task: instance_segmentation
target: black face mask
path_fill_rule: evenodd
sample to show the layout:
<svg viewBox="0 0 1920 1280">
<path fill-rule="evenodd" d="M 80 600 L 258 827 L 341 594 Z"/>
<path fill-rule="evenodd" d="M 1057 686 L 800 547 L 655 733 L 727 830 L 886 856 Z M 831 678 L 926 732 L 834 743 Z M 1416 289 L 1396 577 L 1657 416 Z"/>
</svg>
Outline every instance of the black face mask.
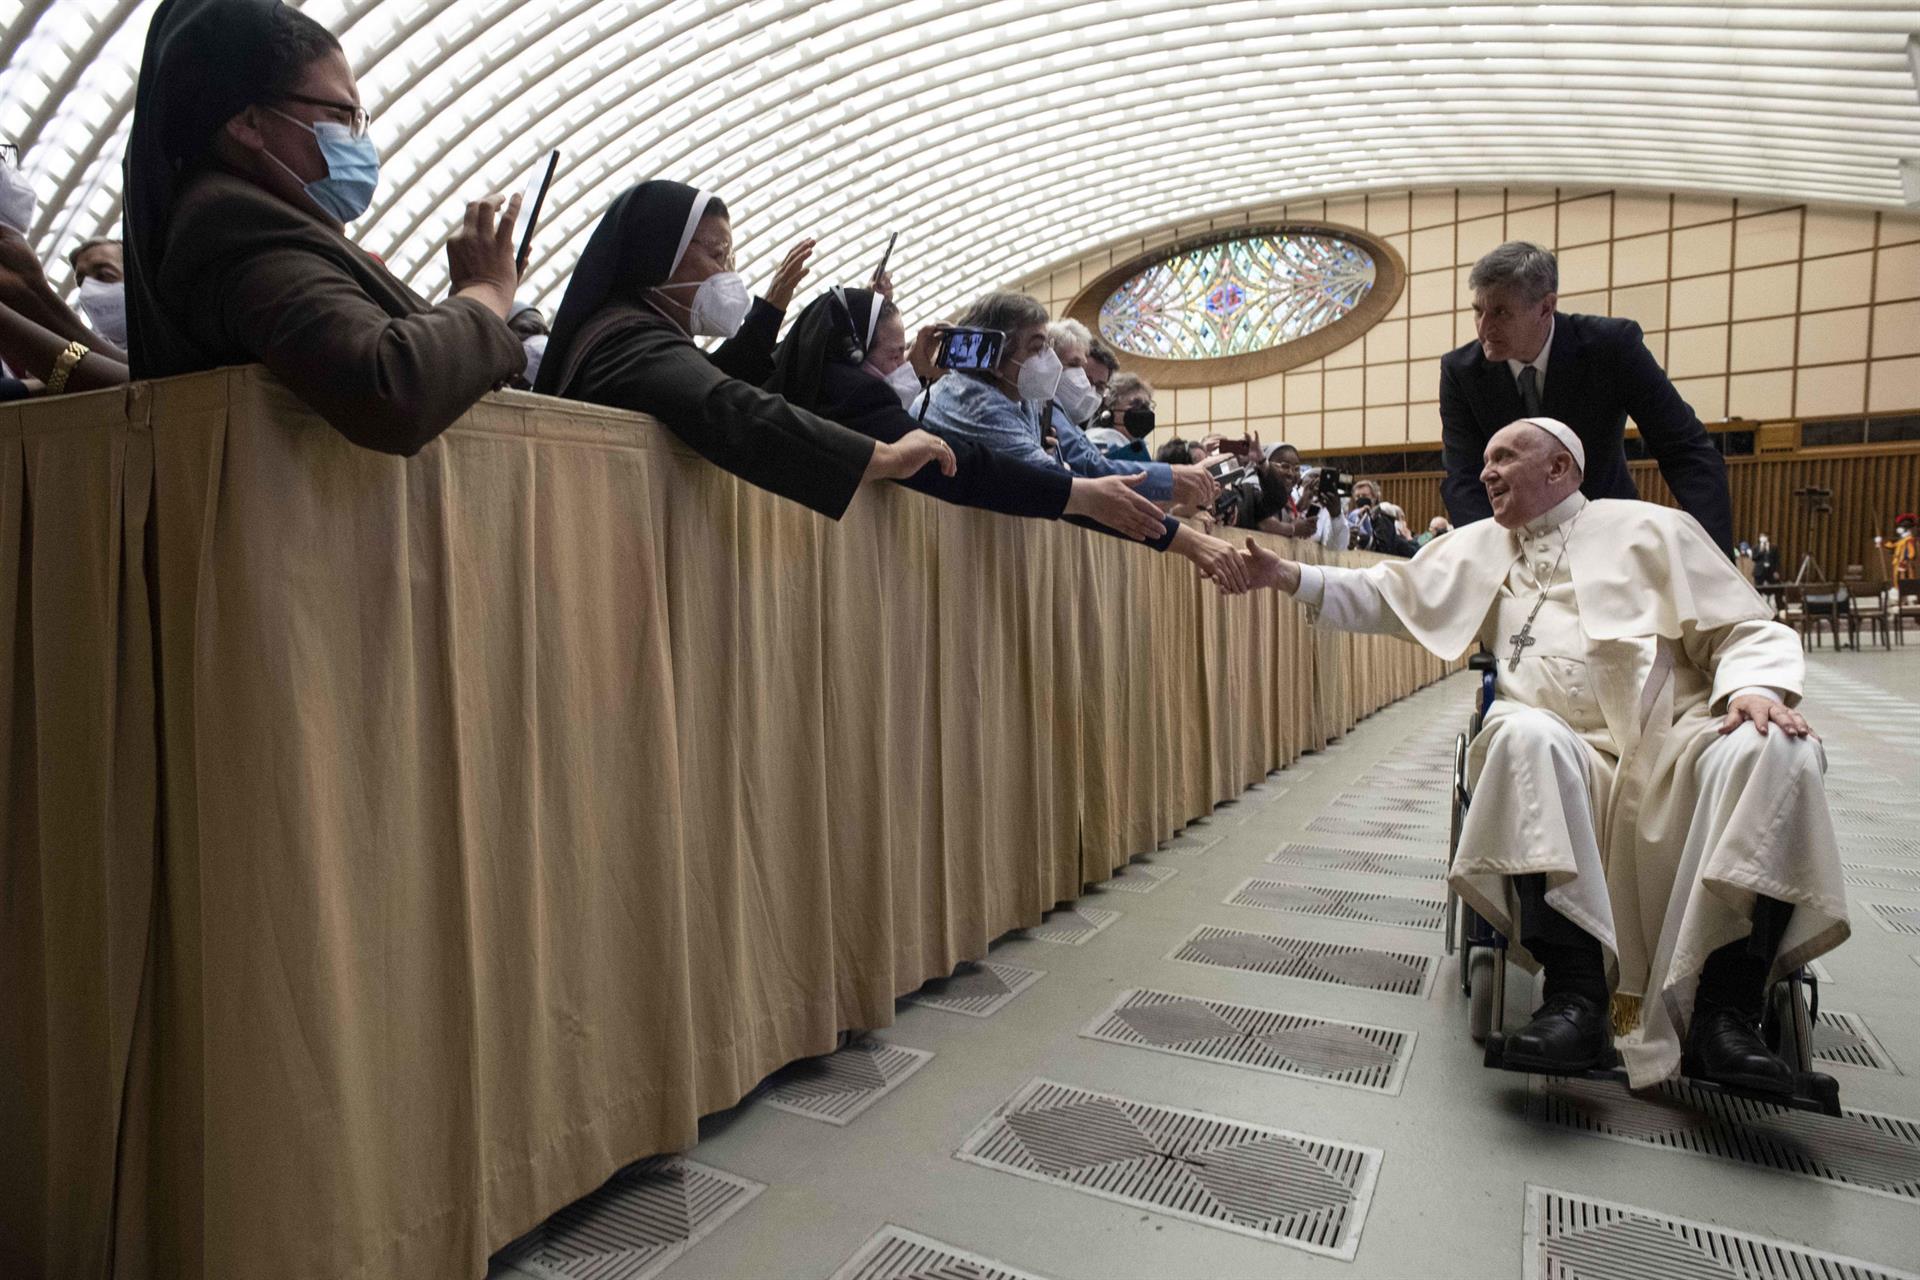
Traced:
<svg viewBox="0 0 1920 1280">
<path fill-rule="evenodd" d="M 1155 423 L 1154 411 L 1150 408 L 1133 407 L 1126 410 L 1121 418 L 1122 424 L 1129 434 L 1137 438 L 1142 438 L 1153 430 Z"/>
</svg>

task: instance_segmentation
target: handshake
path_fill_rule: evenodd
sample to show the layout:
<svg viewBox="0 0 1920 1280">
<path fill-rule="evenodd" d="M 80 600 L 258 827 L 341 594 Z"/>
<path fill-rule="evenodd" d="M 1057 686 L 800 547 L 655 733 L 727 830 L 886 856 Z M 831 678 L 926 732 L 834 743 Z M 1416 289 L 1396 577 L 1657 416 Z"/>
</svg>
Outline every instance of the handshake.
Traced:
<svg viewBox="0 0 1920 1280">
<path fill-rule="evenodd" d="M 1301 567 L 1299 563 L 1285 559 L 1261 546 L 1253 538 L 1247 537 L 1244 549 L 1236 554 L 1242 571 L 1237 575 L 1209 575 L 1224 595 L 1239 595 L 1265 588 L 1278 589 L 1290 595 L 1297 591 L 1301 583 Z"/>
</svg>

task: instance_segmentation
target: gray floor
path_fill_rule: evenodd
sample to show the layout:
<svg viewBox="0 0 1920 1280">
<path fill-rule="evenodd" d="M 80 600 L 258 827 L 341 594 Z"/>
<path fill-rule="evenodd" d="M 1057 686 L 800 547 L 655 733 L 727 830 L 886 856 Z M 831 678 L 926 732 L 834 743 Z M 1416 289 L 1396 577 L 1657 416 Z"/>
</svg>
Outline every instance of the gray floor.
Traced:
<svg viewBox="0 0 1920 1280">
<path fill-rule="evenodd" d="M 1387 709 L 1332 748 L 1274 776 L 1057 922 L 1054 940 L 1007 938 L 992 951 L 996 971 L 946 984 L 943 1008 L 902 1002 L 896 1024 L 835 1059 L 784 1075 L 768 1093 L 708 1122 L 695 1151 L 636 1169 L 495 1261 L 494 1275 L 644 1278 L 933 1275 L 982 1277 L 1864 1275 L 1920 1268 L 1920 749 L 1920 645 L 1902 651 L 1813 655 L 1807 711 L 1829 747 L 1829 779 L 1854 893 L 1854 937 L 1826 959 L 1822 1009 L 1843 1014 L 1824 1037 L 1851 1119 L 1824 1125 L 1760 1109 L 1697 1112 L 1682 1098 L 1635 1103 L 1618 1089 L 1590 1099 L 1482 1068 L 1431 905 L 1443 892 L 1445 765 L 1471 689 L 1462 676 Z M 1851 1274 L 1768 1241 L 1874 1264 Z M 1516 974 L 1510 1020 L 1523 1018 L 1530 986 Z M 1228 967 L 1267 956 L 1278 973 Z M 1224 1045 L 1229 1062 L 1193 1056 Z"/>
</svg>

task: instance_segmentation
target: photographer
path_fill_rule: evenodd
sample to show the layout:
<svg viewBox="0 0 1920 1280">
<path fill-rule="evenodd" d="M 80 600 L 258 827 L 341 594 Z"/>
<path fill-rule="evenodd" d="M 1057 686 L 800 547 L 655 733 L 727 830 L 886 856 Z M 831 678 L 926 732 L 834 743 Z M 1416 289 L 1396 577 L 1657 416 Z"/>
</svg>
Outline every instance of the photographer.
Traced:
<svg viewBox="0 0 1920 1280">
<path fill-rule="evenodd" d="M 1312 524 L 1309 532 L 1295 534 L 1333 550 L 1347 550 L 1351 543 L 1351 528 L 1346 519 L 1346 499 L 1352 492 L 1351 478 L 1331 468 L 1303 468 L 1294 498 L 1302 524 Z"/>
</svg>

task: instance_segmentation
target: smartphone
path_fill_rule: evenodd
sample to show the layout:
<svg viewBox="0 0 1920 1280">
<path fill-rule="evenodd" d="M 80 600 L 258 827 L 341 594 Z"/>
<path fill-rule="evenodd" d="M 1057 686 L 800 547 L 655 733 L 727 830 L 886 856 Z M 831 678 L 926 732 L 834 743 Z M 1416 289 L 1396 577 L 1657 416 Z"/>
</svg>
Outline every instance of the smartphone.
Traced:
<svg viewBox="0 0 1920 1280">
<path fill-rule="evenodd" d="M 1224 453 L 1205 464 L 1205 471 L 1219 484 L 1225 486 L 1244 472 L 1246 467 L 1242 457 L 1229 453 Z"/>
<path fill-rule="evenodd" d="M 560 152 L 556 148 L 549 155 L 545 171 L 529 213 L 515 262 L 517 274 L 524 276 L 530 259 L 530 246 L 547 194 L 556 171 Z"/>
<path fill-rule="evenodd" d="M 897 231 L 890 235 L 888 243 L 880 261 L 873 274 L 871 286 L 877 289 L 887 267 L 898 236 Z"/>
<path fill-rule="evenodd" d="M 981 370 L 995 368 L 999 363 L 1005 340 L 1005 334 L 996 330 L 953 327 L 941 328 L 934 359 L 939 367 L 950 370 Z"/>
<path fill-rule="evenodd" d="M 1249 456 L 1251 449 L 1251 439 L 1243 438 L 1239 440 L 1221 440 L 1217 446 L 1219 452 L 1244 458 Z"/>
</svg>

